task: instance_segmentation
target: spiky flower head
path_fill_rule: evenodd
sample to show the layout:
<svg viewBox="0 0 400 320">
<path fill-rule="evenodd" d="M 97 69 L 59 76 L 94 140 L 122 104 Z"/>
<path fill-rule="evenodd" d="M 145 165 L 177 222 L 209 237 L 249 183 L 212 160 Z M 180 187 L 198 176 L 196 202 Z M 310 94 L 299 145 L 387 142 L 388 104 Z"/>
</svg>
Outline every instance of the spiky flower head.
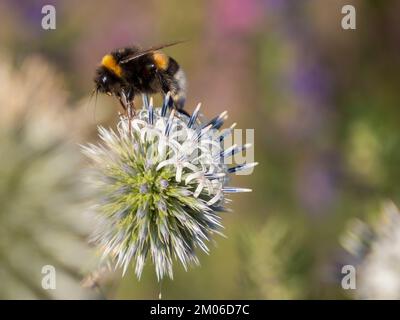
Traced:
<svg viewBox="0 0 400 320">
<path fill-rule="evenodd" d="M 199 104 L 190 118 L 168 108 L 169 95 L 167 95 L 161 108 L 154 108 L 151 100 L 144 99 L 143 106 L 131 120 L 121 115 L 116 131 L 99 127 L 99 135 L 102 141 L 99 145 L 90 144 L 84 148 L 84 153 L 94 161 L 92 181 L 96 186 L 96 194 L 100 197 L 94 207 L 100 221 L 93 235 L 93 240 L 103 252 L 103 258 L 114 263 L 115 267 L 122 267 L 125 274 L 130 262 L 134 262 L 136 276 L 140 278 L 146 259 L 149 255 L 154 264 L 158 280 L 166 276 L 173 277 L 173 260 L 178 259 L 186 269 L 189 264 L 199 264 L 195 251 L 197 247 L 205 252 L 209 252 L 207 245 L 211 235 L 220 232 L 222 227 L 219 212 L 223 211 L 227 193 L 247 192 L 251 189 L 228 187 L 228 174 L 253 167 L 257 163 L 243 164 L 229 168 L 224 160 L 250 146 L 233 146 L 223 150 L 223 139 L 232 132 L 232 128 L 219 131 L 226 117 L 226 111 L 208 122 L 199 121 Z"/>
</svg>

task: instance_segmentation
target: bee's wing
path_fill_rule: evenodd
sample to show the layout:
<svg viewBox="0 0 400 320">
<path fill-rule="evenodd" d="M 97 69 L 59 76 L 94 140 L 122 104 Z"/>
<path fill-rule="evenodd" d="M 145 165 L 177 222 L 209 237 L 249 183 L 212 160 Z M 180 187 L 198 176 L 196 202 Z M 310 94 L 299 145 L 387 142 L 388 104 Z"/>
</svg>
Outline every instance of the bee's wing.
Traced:
<svg viewBox="0 0 400 320">
<path fill-rule="evenodd" d="M 122 63 L 126 63 L 130 61 L 138 58 L 142 56 L 157 50 L 159 50 L 163 48 L 173 46 L 184 42 L 186 41 L 176 41 L 174 42 L 168 43 L 156 46 L 154 46 L 144 50 L 139 50 L 141 51 L 137 52 L 136 53 L 126 57 L 124 59 L 119 62 Z"/>
</svg>

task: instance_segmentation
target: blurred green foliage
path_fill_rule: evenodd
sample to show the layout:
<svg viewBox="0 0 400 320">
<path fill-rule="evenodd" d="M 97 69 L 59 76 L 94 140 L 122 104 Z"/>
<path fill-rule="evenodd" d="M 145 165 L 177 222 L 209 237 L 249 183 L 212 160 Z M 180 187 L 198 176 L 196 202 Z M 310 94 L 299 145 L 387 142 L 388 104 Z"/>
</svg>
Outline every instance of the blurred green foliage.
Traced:
<svg viewBox="0 0 400 320">
<path fill-rule="evenodd" d="M 67 130 L 75 127 L 65 127 L 67 118 L 72 116 L 65 107 L 65 96 L 55 72 L 43 60 L 36 57 L 29 58 L 24 61 L 20 70 L 15 70 L 4 56 L 0 63 L 0 125 L 0 279 L 1 283 L 0 298 L 27 299 L 37 298 L 48 299 L 96 298 L 98 294 L 85 289 L 80 285 L 83 275 L 91 269 L 95 261 L 86 240 L 90 223 L 82 214 L 85 207 L 77 174 L 80 164 L 79 149 L 70 141 L 72 137 Z M 55 267 L 55 287 L 46 291 L 41 282 L 47 272 L 46 266 Z"/>
</svg>

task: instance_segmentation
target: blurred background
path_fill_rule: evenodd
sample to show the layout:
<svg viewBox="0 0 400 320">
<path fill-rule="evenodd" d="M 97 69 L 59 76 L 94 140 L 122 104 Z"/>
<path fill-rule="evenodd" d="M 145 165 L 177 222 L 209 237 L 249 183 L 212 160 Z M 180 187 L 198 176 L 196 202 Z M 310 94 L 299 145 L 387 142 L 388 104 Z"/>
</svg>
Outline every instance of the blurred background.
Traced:
<svg viewBox="0 0 400 320">
<path fill-rule="evenodd" d="M 400 241 L 393 234 L 400 233 L 400 222 L 392 218 L 390 231 L 383 226 L 390 199 L 390 212 L 397 214 L 396 204 L 400 204 L 400 80 L 400 48 L 399 1 L 347 0 L 294 0 L 122 1 L 58 1 L 42 0 L 23 1 L 1 0 L 0 8 L 0 298 L 67 298 L 156 299 L 160 290 L 152 264 L 148 263 L 139 282 L 131 271 L 123 278 L 116 274 L 102 284 L 102 288 L 82 288 L 80 280 L 93 266 L 92 250 L 85 241 L 91 224 L 85 215 L 85 191 L 78 174 L 86 164 L 80 153 L 79 144 L 96 141 L 96 125 L 114 126 L 117 120 L 118 103 L 107 96 L 99 96 L 96 104 L 89 98 L 94 70 L 104 54 L 117 47 L 137 43 L 146 46 L 188 38 L 188 43 L 166 49 L 186 71 L 189 86 L 186 110 L 192 111 L 198 102 L 202 102 L 204 115 L 210 117 L 225 110 L 229 111 L 228 124 L 238 122 L 237 128 L 255 129 L 255 161 L 260 162 L 253 175 L 235 177 L 233 185 L 252 188 L 253 192 L 233 196 L 232 213 L 223 214 L 226 238 L 216 237 L 209 256 L 200 253 L 201 266 L 185 271 L 176 263 L 175 279 L 162 281 L 163 299 L 305 299 L 400 298 Z M 57 269 L 57 290 L 41 290 L 41 267 L 50 264 Z M 357 290 L 343 290 L 341 268 L 348 263 L 357 267 Z M 345 30 L 341 28 L 342 6 L 352 4 L 356 9 L 356 30 Z M 56 9 L 56 30 L 42 30 L 42 6 L 52 4 Z M 392 266 L 389 279 L 365 284 L 375 273 L 384 271 Z M 383 256 L 387 258 L 387 263 L 374 268 L 367 266 Z M 398 248 L 386 256 L 385 248 Z"/>
</svg>

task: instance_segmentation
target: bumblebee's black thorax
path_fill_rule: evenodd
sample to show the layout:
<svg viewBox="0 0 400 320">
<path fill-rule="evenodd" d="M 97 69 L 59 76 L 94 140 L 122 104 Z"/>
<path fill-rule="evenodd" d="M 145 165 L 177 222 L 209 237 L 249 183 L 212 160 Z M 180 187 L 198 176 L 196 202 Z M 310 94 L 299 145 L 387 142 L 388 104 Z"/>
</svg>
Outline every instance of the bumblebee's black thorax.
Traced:
<svg viewBox="0 0 400 320">
<path fill-rule="evenodd" d="M 128 83 L 130 83 L 135 89 L 135 91 L 152 93 L 159 90 L 159 80 L 157 75 L 157 71 L 151 54 L 147 54 L 143 56 L 136 59 L 123 64 L 124 77 Z"/>
</svg>

